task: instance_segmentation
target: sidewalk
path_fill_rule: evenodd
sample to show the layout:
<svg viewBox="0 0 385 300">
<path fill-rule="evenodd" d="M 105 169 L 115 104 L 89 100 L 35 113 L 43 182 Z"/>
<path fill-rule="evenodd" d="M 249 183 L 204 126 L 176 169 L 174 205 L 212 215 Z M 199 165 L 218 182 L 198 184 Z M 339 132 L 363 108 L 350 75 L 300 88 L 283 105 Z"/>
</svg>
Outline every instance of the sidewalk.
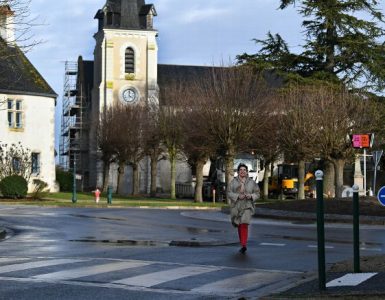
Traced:
<svg viewBox="0 0 385 300">
<path fill-rule="evenodd" d="M 360 263 L 361 273 L 353 273 L 353 267 L 351 263 L 343 262 L 335 264 L 326 271 L 326 290 L 320 290 L 319 286 L 318 273 L 311 274 L 306 282 L 282 292 L 264 297 L 261 299 L 361 299 L 385 299 L 385 257 L 384 255 L 369 257 L 361 257 Z M 257 208 L 255 217 L 262 218 L 297 221 L 312 221 L 316 222 L 316 213 L 293 212 L 261 208 Z M 325 214 L 325 222 L 334 223 L 352 223 L 352 215 L 346 215 Z M 385 225 L 385 217 L 376 217 L 360 216 L 360 223 L 370 225 Z"/>
</svg>

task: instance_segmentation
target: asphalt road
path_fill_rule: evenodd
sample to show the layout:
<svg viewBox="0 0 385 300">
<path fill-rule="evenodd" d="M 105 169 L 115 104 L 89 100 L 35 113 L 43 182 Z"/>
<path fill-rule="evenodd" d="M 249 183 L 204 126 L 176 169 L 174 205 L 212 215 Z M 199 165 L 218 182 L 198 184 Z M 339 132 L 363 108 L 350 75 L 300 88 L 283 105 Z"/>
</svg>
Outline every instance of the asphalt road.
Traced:
<svg viewBox="0 0 385 300">
<path fill-rule="evenodd" d="M 22 206 L 0 206 L 0 225 L 6 228 L 9 233 L 6 239 L 1 242 L 0 267 L 0 299 L 204 299 L 237 299 L 241 297 L 255 298 L 290 287 L 317 271 L 317 240 L 315 224 L 305 224 L 254 219 L 251 228 L 247 255 L 238 254 L 237 233 L 228 221 L 228 216 L 218 211 L 163 210 L 149 209 L 105 209 L 49 208 Z M 352 258 L 353 253 L 351 225 L 330 224 L 326 226 L 326 260 L 328 264 Z M 384 254 L 385 250 L 383 226 L 361 226 L 361 254 L 366 255 Z"/>
</svg>

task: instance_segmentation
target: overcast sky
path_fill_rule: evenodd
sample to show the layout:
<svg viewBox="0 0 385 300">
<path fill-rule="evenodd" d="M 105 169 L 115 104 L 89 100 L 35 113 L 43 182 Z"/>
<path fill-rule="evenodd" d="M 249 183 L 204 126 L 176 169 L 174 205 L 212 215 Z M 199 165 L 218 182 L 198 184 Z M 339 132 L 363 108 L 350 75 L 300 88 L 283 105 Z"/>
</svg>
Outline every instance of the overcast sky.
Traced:
<svg viewBox="0 0 385 300">
<path fill-rule="evenodd" d="M 236 54 L 249 53 L 255 53 L 255 44 L 253 38 L 264 39 L 268 31 L 275 33 L 279 32 L 287 41 L 292 51 L 298 50 L 301 38 L 301 20 L 293 8 L 283 10 L 277 10 L 280 0 L 147 0 L 146 3 L 154 3 L 158 15 L 154 21 L 154 26 L 159 32 L 158 43 L 159 47 L 158 58 L 160 64 L 208 65 L 217 64 L 223 61 L 234 61 Z M 93 35 L 97 30 L 97 22 L 94 18 L 96 11 L 105 4 L 106 0 L 63 0 L 59 1 L 45 0 L 32 0 L 31 11 L 46 25 L 33 28 L 35 38 L 45 41 L 27 54 L 31 61 L 52 87 L 59 95 L 56 109 L 57 113 L 56 146 L 59 142 L 60 122 L 65 60 L 76 61 L 78 56 L 82 55 L 84 59 L 93 60 L 94 39 Z"/>
</svg>

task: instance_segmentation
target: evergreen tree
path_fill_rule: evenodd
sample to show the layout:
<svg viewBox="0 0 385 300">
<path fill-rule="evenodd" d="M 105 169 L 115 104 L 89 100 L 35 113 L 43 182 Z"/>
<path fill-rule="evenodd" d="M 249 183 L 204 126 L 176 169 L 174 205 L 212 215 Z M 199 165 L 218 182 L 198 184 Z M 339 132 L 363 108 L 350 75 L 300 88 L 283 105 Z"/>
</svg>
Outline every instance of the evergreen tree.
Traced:
<svg viewBox="0 0 385 300">
<path fill-rule="evenodd" d="M 291 53 L 287 44 L 279 34 L 274 35 L 269 32 L 266 40 L 255 39 L 255 42 L 261 46 L 260 50 L 255 54 L 243 54 L 238 56 L 238 62 L 256 65 L 260 69 L 272 68 L 285 73 L 296 75 L 296 78 L 308 78 L 325 80 L 335 82 L 341 81 L 349 87 L 359 86 L 376 91 L 379 91 L 385 87 L 385 38 L 384 15 L 379 9 L 381 0 L 324 0 L 320 1 L 308 0 L 281 0 L 280 9 L 284 9 L 291 5 L 298 4 L 298 13 L 304 17 L 303 25 L 305 36 L 305 42 L 303 46 L 303 52 L 298 54 Z"/>
</svg>

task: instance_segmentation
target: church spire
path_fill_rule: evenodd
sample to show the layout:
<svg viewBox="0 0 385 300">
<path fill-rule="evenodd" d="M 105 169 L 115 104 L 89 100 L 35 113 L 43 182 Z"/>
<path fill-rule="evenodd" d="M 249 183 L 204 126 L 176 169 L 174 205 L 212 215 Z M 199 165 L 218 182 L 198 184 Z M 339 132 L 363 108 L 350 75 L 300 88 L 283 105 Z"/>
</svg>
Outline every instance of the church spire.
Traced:
<svg viewBox="0 0 385 300">
<path fill-rule="evenodd" d="M 131 29 L 153 29 L 153 21 L 152 23 L 153 16 L 157 15 L 155 8 L 153 4 L 145 4 L 145 0 L 107 0 L 105 5 L 96 14 L 95 18 L 99 20 L 99 30 L 106 28 Z"/>
</svg>

